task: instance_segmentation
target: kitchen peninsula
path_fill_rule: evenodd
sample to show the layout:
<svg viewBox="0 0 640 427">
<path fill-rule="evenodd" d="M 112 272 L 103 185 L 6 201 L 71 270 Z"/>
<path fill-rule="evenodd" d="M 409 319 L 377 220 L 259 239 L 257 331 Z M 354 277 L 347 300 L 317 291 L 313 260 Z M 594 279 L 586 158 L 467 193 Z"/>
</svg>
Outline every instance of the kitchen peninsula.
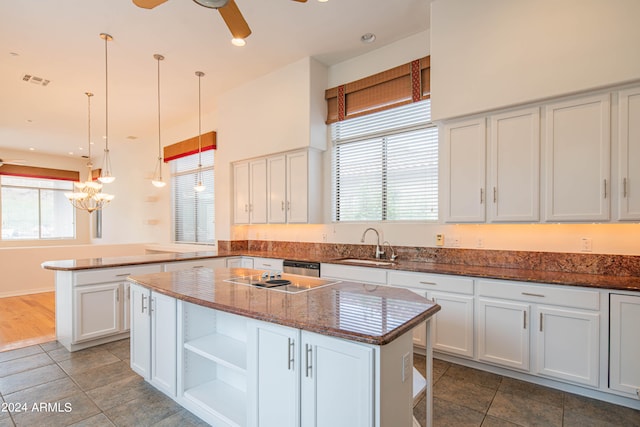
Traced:
<svg viewBox="0 0 640 427">
<path fill-rule="evenodd" d="M 236 268 L 199 269 L 131 276 L 131 367 L 154 386 L 212 425 L 237 426 L 251 425 L 294 427 L 300 425 L 336 426 L 411 426 L 414 393 L 412 330 L 440 310 L 440 306 L 405 289 L 341 281 L 318 279 L 284 274 L 276 280 L 290 280 L 293 284 L 279 288 L 266 288 L 262 270 Z M 431 417 L 431 390 L 427 387 L 427 420 Z M 427 377 L 431 376 L 431 351 L 427 347 Z"/>
</svg>

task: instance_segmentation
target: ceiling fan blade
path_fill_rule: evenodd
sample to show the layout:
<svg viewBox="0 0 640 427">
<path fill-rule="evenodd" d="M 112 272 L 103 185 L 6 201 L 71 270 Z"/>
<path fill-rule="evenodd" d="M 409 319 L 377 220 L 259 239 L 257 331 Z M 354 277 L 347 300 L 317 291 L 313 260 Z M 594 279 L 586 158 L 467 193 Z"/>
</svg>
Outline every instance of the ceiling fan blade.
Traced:
<svg viewBox="0 0 640 427">
<path fill-rule="evenodd" d="M 251 33 L 250 29 L 234 0 L 229 0 L 226 6 L 219 8 L 218 10 L 234 38 L 243 39 L 247 38 Z"/>
<path fill-rule="evenodd" d="M 307 0 L 294 0 L 292 1 L 302 2 L 305 3 L 303 2 L 307 2 Z"/>
<path fill-rule="evenodd" d="M 133 3 L 137 6 L 141 8 L 151 9 L 162 4 L 168 0 L 133 0 Z"/>
</svg>

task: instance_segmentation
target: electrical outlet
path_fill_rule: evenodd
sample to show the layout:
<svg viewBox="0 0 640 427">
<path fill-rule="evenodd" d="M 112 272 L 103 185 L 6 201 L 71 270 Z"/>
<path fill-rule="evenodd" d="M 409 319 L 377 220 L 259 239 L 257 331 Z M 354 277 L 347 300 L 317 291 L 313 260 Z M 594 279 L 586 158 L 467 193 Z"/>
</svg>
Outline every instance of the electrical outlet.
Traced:
<svg viewBox="0 0 640 427">
<path fill-rule="evenodd" d="M 477 248 L 483 248 L 484 246 L 484 242 L 483 238 L 477 238 Z"/>
<path fill-rule="evenodd" d="M 413 372 L 412 356 L 411 353 L 407 353 L 403 355 L 402 362 L 402 382 L 405 382 L 412 378 Z"/>
<path fill-rule="evenodd" d="M 451 247 L 460 247 L 460 238 L 458 236 L 454 236 L 451 240 Z"/>
<path fill-rule="evenodd" d="M 581 239 L 581 251 L 584 252 L 592 252 L 592 239 L 588 237 L 584 237 L 582 238 Z"/>
<path fill-rule="evenodd" d="M 445 239 L 444 234 L 436 234 L 436 246 L 444 246 Z"/>
</svg>

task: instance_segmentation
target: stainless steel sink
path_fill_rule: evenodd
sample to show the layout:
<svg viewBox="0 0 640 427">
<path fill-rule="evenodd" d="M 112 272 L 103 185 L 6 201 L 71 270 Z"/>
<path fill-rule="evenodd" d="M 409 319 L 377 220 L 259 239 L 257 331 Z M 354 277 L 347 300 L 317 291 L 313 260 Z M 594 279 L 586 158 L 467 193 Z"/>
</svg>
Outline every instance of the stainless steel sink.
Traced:
<svg viewBox="0 0 640 427">
<path fill-rule="evenodd" d="M 345 262 L 360 264 L 368 265 L 383 266 L 388 266 L 393 265 L 396 263 L 391 261 L 377 260 L 364 259 L 352 258 L 348 258 L 346 259 L 340 259 L 340 261 Z"/>
</svg>

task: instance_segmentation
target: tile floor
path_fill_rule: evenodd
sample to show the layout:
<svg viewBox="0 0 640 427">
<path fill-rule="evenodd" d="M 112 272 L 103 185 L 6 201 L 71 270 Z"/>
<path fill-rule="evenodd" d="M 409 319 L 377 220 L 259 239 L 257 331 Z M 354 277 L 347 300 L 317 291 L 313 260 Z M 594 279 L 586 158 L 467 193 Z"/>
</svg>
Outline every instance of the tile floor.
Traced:
<svg viewBox="0 0 640 427">
<path fill-rule="evenodd" d="M 150 386 L 129 369 L 129 340 L 122 340 L 78 352 L 70 353 L 55 341 L 0 353 L 0 398 L 3 404 L 0 414 L 0 427 L 17 426 L 94 426 L 206 426 L 203 422 Z M 434 360 L 434 426 L 491 426 L 640 426 L 640 412 L 452 364 Z M 423 426 L 425 403 L 420 401 L 413 412 Z M 424 358 L 416 355 L 416 366 L 424 371 Z"/>
</svg>

